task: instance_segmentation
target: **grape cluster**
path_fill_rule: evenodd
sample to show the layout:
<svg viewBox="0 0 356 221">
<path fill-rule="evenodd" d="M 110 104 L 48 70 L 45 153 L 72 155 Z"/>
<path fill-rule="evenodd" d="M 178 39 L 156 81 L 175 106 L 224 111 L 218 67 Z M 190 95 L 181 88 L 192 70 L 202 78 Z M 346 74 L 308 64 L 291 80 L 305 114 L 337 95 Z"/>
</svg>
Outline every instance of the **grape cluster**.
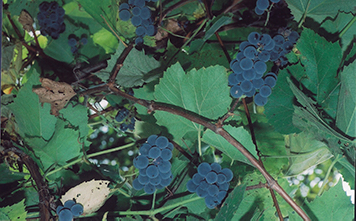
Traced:
<svg viewBox="0 0 356 221">
<path fill-rule="evenodd" d="M 59 221 L 72 221 L 73 217 L 79 217 L 82 213 L 83 215 L 83 206 L 80 204 L 79 204 L 72 200 L 67 200 L 64 204 L 63 206 L 58 206 L 56 210 L 56 214 L 57 213 L 59 217 Z"/>
<path fill-rule="evenodd" d="M 49 35 L 50 36 L 54 39 L 58 39 L 60 33 L 63 33 L 65 29 L 65 26 L 63 17 L 65 13 L 65 10 L 61 7 L 60 7 L 56 1 L 48 2 L 44 1 L 39 5 L 39 9 L 40 11 L 37 16 L 38 22 L 39 20 L 40 30 L 41 34 L 45 36 Z"/>
<path fill-rule="evenodd" d="M 171 170 L 171 164 L 169 160 L 173 157 L 172 156 L 173 144 L 169 142 L 167 138 L 163 136 L 152 135 L 147 138 L 146 144 L 145 142 L 139 149 L 140 155 L 135 158 L 133 162 L 134 166 L 139 169 L 139 176 L 133 180 L 133 188 L 137 190 L 143 189 L 148 194 L 154 193 L 157 189 L 161 189 L 167 186 L 172 182 L 173 176 Z"/>
<path fill-rule="evenodd" d="M 267 70 L 266 62 L 273 61 L 277 63 L 281 66 L 284 66 L 288 61 L 285 55 L 291 51 L 294 43 L 295 43 L 299 36 L 297 32 L 291 32 L 286 40 L 284 36 L 279 34 L 273 37 L 267 34 L 260 34 L 256 32 L 251 32 L 248 37 L 248 41 L 245 41 L 240 44 L 240 52 L 236 55 L 236 59 L 231 61 L 230 66 L 233 71 L 229 76 L 228 80 L 231 87 L 230 91 L 231 97 L 238 98 L 245 94 L 248 97 L 254 97 L 254 101 L 256 105 L 263 106 L 267 103 L 268 99 L 272 92 L 272 88 L 276 85 L 277 76 L 271 72 L 264 76 L 264 74 Z M 293 39 L 288 39 L 290 35 Z"/>
<path fill-rule="evenodd" d="M 120 130 L 125 131 L 130 130 L 134 130 L 135 124 L 136 121 L 134 116 L 129 117 L 130 113 L 130 111 L 126 108 L 125 107 L 121 109 L 117 112 L 115 119 L 118 122 L 122 122 L 120 126 Z"/>
<path fill-rule="evenodd" d="M 77 53 L 79 48 L 80 48 L 81 45 L 86 45 L 88 41 L 87 37 L 84 35 L 82 36 L 80 40 L 74 35 L 72 33 L 68 38 L 68 43 L 71 48 L 71 52 L 73 53 Z"/>
<path fill-rule="evenodd" d="M 188 181 L 186 185 L 189 192 L 196 192 L 198 196 L 205 198 L 205 202 L 208 208 L 212 209 L 221 203 L 227 194 L 229 187 L 229 182 L 233 179 L 233 174 L 231 170 L 227 168 L 222 169 L 219 163 L 214 163 L 210 164 L 203 161 L 198 167 L 198 173 L 194 174 L 192 179 Z"/>
<path fill-rule="evenodd" d="M 258 15 L 262 15 L 267 8 L 268 8 L 270 4 L 269 0 L 261 0 L 257 0 L 255 9 L 255 13 Z M 277 3 L 281 0 L 270 0 L 273 3 Z"/>
<path fill-rule="evenodd" d="M 139 45 L 143 43 L 143 37 L 147 35 L 148 36 L 154 36 L 157 32 L 156 28 L 153 24 L 153 20 L 151 16 L 151 12 L 150 7 L 146 6 L 146 2 L 150 2 L 150 0 L 129 0 L 129 2 L 120 4 L 119 9 L 119 16 L 121 20 L 126 21 L 130 20 L 131 18 L 131 22 L 135 27 L 136 25 L 136 33 L 137 37 L 135 40 L 135 44 Z M 151 0 L 151 2 L 157 2 L 157 0 Z"/>
</svg>

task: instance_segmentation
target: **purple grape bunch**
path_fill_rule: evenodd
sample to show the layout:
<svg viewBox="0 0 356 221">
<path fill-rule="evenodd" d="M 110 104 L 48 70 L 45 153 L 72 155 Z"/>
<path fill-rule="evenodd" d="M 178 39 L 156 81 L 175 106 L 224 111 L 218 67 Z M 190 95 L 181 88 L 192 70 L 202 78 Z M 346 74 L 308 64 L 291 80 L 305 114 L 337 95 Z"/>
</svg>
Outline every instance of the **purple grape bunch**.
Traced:
<svg viewBox="0 0 356 221">
<path fill-rule="evenodd" d="M 58 206 L 56 210 L 56 214 L 57 213 L 59 217 L 59 221 L 72 221 L 74 217 L 78 217 L 83 214 L 83 209 L 84 209 L 82 204 L 77 203 L 73 200 L 67 200 L 64 204 L 63 206 Z"/>
<path fill-rule="evenodd" d="M 229 188 L 229 182 L 233 179 L 233 175 L 232 171 L 228 168 L 221 169 L 220 164 L 216 163 L 208 164 L 210 163 L 203 162 L 198 166 L 197 170 L 198 172 L 193 175 L 192 179 L 187 182 L 186 186 L 189 192 L 195 193 L 199 196 L 205 198 L 206 206 L 210 209 L 212 209 L 219 205 L 226 196 Z"/>
<path fill-rule="evenodd" d="M 65 29 L 64 19 L 63 17 L 65 13 L 64 9 L 58 5 L 58 3 L 54 1 L 50 2 L 44 1 L 39 6 L 39 10 L 41 11 L 37 14 L 37 18 L 39 22 L 41 34 L 45 36 L 50 36 L 54 39 L 58 39 L 60 33 L 63 33 Z"/>
<path fill-rule="evenodd" d="M 120 4 L 119 9 L 119 18 L 123 21 L 128 21 L 130 20 L 132 24 L 136 27 L 136 33 L 137 37 L 135 40 L 135 44 L 139 45 L 144 43 L 143 37 L 147 35 L 148 36 L 153 36 L 156 34 L 157 30 L 155 26 L 154 27 L 154 22 L 152 18 L 152 13 L 150 9 L 146 4 L 148 2 L 157 2 L 157 0 L 152 1 L 148 0 L 129 0 L 129 2 Z"/>
<path fill-rule="evenodd" d="M 68 44 L 71 48 L 71 52 L 74 54 L 78 52 L 78 50 L 81 46 L 82 45 L 86 45 L 88 42 L 87 36 L 83 35 L 82 34 L 81 39 L 77 39 L 79 38 L 73 34 L 71 34 L 70 36 L 69 34 L 68 40 Z"/>
<path fill-rule="evenodd" d="M 135 124 L 136 120 L 134 116 L 130 116 L 130 112 L 127 108 L 123 107 L 125 108 L 120 109 L 117 113 L 115 117 L 115 119 L 117 122 L 121 122 L 120 126 L 120 130 L 124 131 L 124 132 L 128 130 L 134 130 L 135 126 Z"/>
<path fill-rule="evenodd" d="M 258 15 L 262 15 L 267 9 L 270 5 L 270 1 L 272 3 L 277 3 L 281 1 L 279 0 L 257 0 L 255 9 L 255 13 Z"/>
<path fill-rule="evenodd" d="M 229 86 L 231 86 L 230 93 L 233 98 L 238 98 L 244 95 L 247 97 L 254 97 L 254 101 L 256 105 L 263 106 L 268 102 L 268 98 L 271 94 L 273 88 L 276 84 L 277 79 L 277 75 L 272 72 L 265 74 L 267 70 L 267 66 L 266 62 L 272 61 L 281 66 L 287 65 L 288 61 L 285 55 L 291 51 L 299 36 L 298 32 L 292 31 L 288 35 L 277 34 L 273 38 L 268 34 L 261 34 L 257 32 L 251 32 L 248 37 L 248 41 L 242 42 L 239 47 L 240 51 L 236 56 L 236 58 L 231 61 L 230 66 L 233 72 L 228 77 Z"/>
<path fill-rule="evenodd" d="M 134 179 L 132 184 L 134 189 L 139 190 L 143 189 L 148 194 L 152 194 L 158 189 L 162 189 L 170 184 L 173 178 L 171 170 L 171 164 L 169 160 L 172 158 L 172 151 L 174 147 L 173 144 L 164 136 L 152 135 L 148 137 L 146 142 L 140 147 L 139 151 L 140 155 L 136 157 L 133 161 L 134 166 L 139 169 L 139 173 L 138 177 Z"/>
</svg>

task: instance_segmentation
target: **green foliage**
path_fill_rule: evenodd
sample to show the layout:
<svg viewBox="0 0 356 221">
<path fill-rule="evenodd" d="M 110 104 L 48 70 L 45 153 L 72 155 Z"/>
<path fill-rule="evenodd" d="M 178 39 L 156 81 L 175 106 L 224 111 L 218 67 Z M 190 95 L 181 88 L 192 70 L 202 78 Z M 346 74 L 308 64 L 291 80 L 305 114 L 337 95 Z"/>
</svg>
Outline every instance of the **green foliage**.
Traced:
<svg viewBox="0 0 356 221">
<path fill-rule="evenodd" d="M 346 134 L 352 137 L 356 137 L 356 130 L 355 126 L 356 122 L 356 112 L 355 108 L 356 104 L 356 86 L 353 81 L 356 77 L 356 71 L 355 73 L 356 66 L 356 62 L 352 63 L 345 68 L 341 74 L 341 84 L 339 100 L 337 111 L 336 122 L 336 126 L 342 131 Z"/>
<path fill-rule="evenodd" d="M 242 201 L 246 186 L 241 185 L 235 188 L 234 188 L 233 192 L 229 194 L 229 195 L 225 201 L 215 219 L 216 220 L 231 220 L 232 218 L 235 214 L 241 202 Z"/>
<path fill-rule="evenodd" d="M 326 144 L 322 142 L 312 139 L 314 138 L 311 134 L 307 134 L 303 132 L 297 135 L 290 135 L 286 138 L 287 148 L 290 156 L 290 162 L 288 170 L 286 173 L 287 176 L 297 175 L 311 167 L 320 164 L 326 160 L 332 157 L 332 155 L 328 149 Z M 296 155 L 300 155 L 297 158 Z"/>
<path fill-rule="evenodd" d="M 160 66 L 160 63 L 153 58 L 145 55 L 143 51 L 139 51 L 136 49 L 132 49 L 128 56 L 125 60 L 122 67 L 119 72 L 116 78 L 116 82 L 120 85 L 126 87 L 142 86 L 144 82 L 149 82 L 155 79 L 159 74 L 157 70 Z M 116 66 L 116 62 L 120 57 L 125 48 L 121 42 L 115 53 L 108 62 L 108 67 L 101 72 L 95 74 L 104 81 L 108 80 L 111 72 Z"/>
<path fill-rule="evenodd" d="M 50 104 L 46 103 L 42 106 L 39 101 L 38 95 L 32 92 L 33 87 L 40 85 L 39 74 L 34 66 L 28 73 L 30 76 L 27 82 L 24 86 L 19 92 L 13 103 L 9 104 L 8 106 L 15 116 L 18 127 L 18 132 L 22 137 L 27 138 L 39 137 L 45 140 L 49 140 L 55 131 L 55 126 L 56 118 L 52 115 L 50 115 Z"/>
<path fill-rule="evenodd" d="M 37 219 L 42 215 L 38 205 L 59 205 L 62 197 L 85 199 L 84 208 L 89 208 L 80 218 L 88 219 L 145 220 L 279 220 L 271 192 L 274 192 L 280 212 L 285 220 L 302 220 L 286 200 L 288 196 L 313 220 L 354 220 L 353 206 L 346 195 L 341 182 L 335 183 L 339 173 L 353 190 L 355 186 L 356 126 L 355 114 L 356 98 L 356 48 L 356 2 L 346 0 L 288 0 L 275 4 L 261 17 L 254 13 L 255 1 L 171 1 L 147 2 L 157 32 L 156 36 L 145 36 L 143 45 L 135 45 L 136 28 L 130 21 L 121 21 L 118 8 L 128 1 L 101 0 L 66 0 L 57 2 L 65 10 L 64 21 L 66 28 L 57 39 L 42 34 L 37 16 L 42 0 L 8 0 L 3 2 L 1 127 L 0 166 L 0 220 L 20 220 Z M 265 107 L 254 105 L 253 98 L 231 99 L 228 77 L 231 73 L 229 61 L 235 58 L 242 42 L 254 31 L 273 36 L 279 33 L 287 37 L 291 31 L 297 31 L 300 36 L 291 52 L 287 56 L 289 63 L 281 65 L 282 61 L 267 61 L 268 71 L 274 71 L 278 79 Z M 174 145 L 171 162 L 172 181 L 165 189 L 161 188 L 152 195 L 133 188 L 135 179 L 141 171 L 133 167 L 133 162 L 146 138 L 154 134 L 166 136 Z M 233 172 L 227 195 L 215 209 L 207 209 L 204 199 L 187 190 L 187 183 L 197 171 L 200 162 L 217 163 Z M 51 105 L 47 103 L 40 104 L 38 95 L 32 90 L 41 86 L 41 77 L 68 84 L 77 94 L 59 112 L 58 116 L 51 115 Z M 33 19 L 34 33 L 25 31 L 18 18 L 24 8 Z M 252 155 L 248 158 L 226 139 L 228 133 Z M 68 41 L 73 34 L 79 40 L 85 36 L 87 43 L 77 43 L 78 52 L 73 53 Z M 64 192 L 90 180 L 96 180 L 97 185 L 84 188 L 79 192 Z M 127 116 L 119 122 L 114 118 L 121 108 L 129 109 Z M 100 203 L 85 192 L 91 189 L 103 197 Z M 123 124 L 135 121 L 135 128 L 124 131 Z M 54 208 L 48 207 L 47 213 L 54 218 Z M 272 177 L 285 192 L 282 192 L 272 183 Z M 113 82 L 108 82 L 113 73 L 118 74 Z M 132 96 L 118 96 L 124 92 Z M 107 62 L 107 68 L 98 67 Z M 46 87 L 48 95 L 53 90 Z"/>
<path fill-rule="evenodd" d="M 355 12 L 354 6 L 354 2 L 351 2 L 347 0 L 317 0 L 313 1 L 303 0 L 302 1 L 296 0 L 287 0 L 288 7 L 291 9 L 293 16 L 294 14 L 294 19 L 298 22 L 305 19 L 305 17 L 309 17 L 315 20 L 316 22 L 321 23 L 325 18 L 329 17 L 334 18 L 339 11 L 350 12 Z"/>
<path fill-rule="evenodd" d="M 225 99 L 228 95 L 229 91 L 227 84 L 227 78 L 226 69 L 220 66 L 204 68 L 197 70 L 193 69 L 186 74 L 179 63 L 178 63 L 168 68 L 164 75 L 164 77 L 160 79 L 160 83 L 156 86 L 154 95 L 156 102 L 161 102 L 174 105 L 178 107 L 184 108 L 184 110 L 197 114 L 199 116 L 212 119 L 216 119 L 224 114 L 228 108 L 231 101 L 231 98 Z M 182 117 L 163 112 L 158 112 L 153 115 L 156 117 L 158 124 L 167 127 L 169 133 L 175 135 L 174 137 L 177 141 L 187 133 L 190 132 L 196 132 L 200 133 L 204 130 L 202 126 L 192 122 Z"/>
<path fill-rule="evenodd" d="M 0 208 L 0 219 L 3 220 L 12 220 L 25 221 L 27 213 L 25 209 L 25 200 L 24 198 L 21 202 L 14 204 L 10 206 Z"/>
<path fill-rule="evenodd" d="M 321 105 L 326 102 L 330 95 L 338 84 L 337 78 L 337 71 L 340 64 L 341 58 L 341 50 L 340 46 L 336 43 L 332 43 L 328 42 L 309 29 L 304 29 L 298 42 L 296 47 L 301 53 L 301 62 L 305 69 L 305 75 L 308 77 L 302 78 L 301 82 L 306 88 L 316 95 L 316 101 Z M 329 59 L 332 55 L 333 59 Z"/>
<path fill-rule="evenodd" d="M 242 154 L 240 151 L 239 151 L 226 140 L 220 136 L 209 130 L 204 133 L 202 140 L 208 144 L 215 147 L 231 158 L 232 160 L 236 160 L 250 165 L 253 166 Z M 228 125 L 223 128 L 228 132 L 228 133 L 239 141 L 253 156 L 257 157 L 255 146 L 252 142 L 247 131 L 241 127 L 236 128 Z"/>
<path fill-rule="evenodd" d="M 354 206 L 350 203 L 350 199 L 343 190 L 341 181 L 336 186 L 325 192 L 322 196 L 318 197 L 317 196 L 313 202 L 306 202 L 305 207 L 309 209 L 314 217 L 319 220 L 333 220 L 337 219 L 346 220 L 352 220 L 354 217 Z M 330 211 L 327 213 L 324 211 Z"/>
</svg>

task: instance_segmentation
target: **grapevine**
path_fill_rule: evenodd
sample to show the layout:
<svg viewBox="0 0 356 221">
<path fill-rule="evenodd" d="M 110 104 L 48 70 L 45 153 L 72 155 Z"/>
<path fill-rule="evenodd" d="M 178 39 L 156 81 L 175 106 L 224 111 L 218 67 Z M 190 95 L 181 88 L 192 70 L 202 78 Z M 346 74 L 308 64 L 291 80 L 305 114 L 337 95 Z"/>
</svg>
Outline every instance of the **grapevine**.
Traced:
<svg viewBox="0 0 356 221">
<path fill-rule="evenodd" d="M 40 1 L 7 0 L 3 2 L 2 49 L 1 140 L 0 156 L 1 180 L 0 213 L 3 220 L 52 220 L 69 221 L 78 219 L 191 220 L 253 220 L 257 217 L 269 220 L 327 220 L 334 216 L 336 220 L 354 220 L 353 204 L 355 152 L 355 88 L 353 84 L 356 66 L 354 45 L 355 9 L 354 1 L 332 2 L 302 0 L 299 5 L 291 0 L 219 1 L 118 0 L 98 2 L 94 0 Z"/>
</svg>

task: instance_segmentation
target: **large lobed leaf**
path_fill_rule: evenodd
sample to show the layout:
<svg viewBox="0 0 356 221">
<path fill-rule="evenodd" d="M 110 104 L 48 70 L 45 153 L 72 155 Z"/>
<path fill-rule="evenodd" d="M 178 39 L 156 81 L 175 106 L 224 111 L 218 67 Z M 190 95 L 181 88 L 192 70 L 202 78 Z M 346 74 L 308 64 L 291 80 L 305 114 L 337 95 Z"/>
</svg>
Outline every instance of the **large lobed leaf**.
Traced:
<svg viewBox="0 0 356 221">
<path fill-rule="evenodd" d="M 221 66 L 213 66 L 206 68 L 202 68 L 198 70 L 193 69 L 186 74 L 178 62 L 177 64 L 173 65 L 164 73 L 164 77 L 160 79 L 160 83 L 156 86 L 154 95 L 157 102 L 160 102 L 177 106 L 203 117 L 211 119 L 217 119 L 227 112 L 232 99 L 229 96 L 229 88 L 227 84 L 227 76 L 226 69 Z M 182 117 L 163 112 L 157 112 L 154 116 L 156 117 L 158 124 L 166 126 L 171 134 L 173 134 L 175 139 L 179 139 L 185 135 L 188 131 L 202 131 L 203 127 Z"/>
<path fill-rule="evenodd" d="M 339 12 L 335 19 L 330 20 L 326 20 L 326 21 L 322 23 L 321 28 L 323 28 L 330 33 L 334 34 L 338 34 L 342 32 L 344 29 L 354 17 L 351 13 Z M 352 47 L 350 44 L 355 38 L 356 27 L 356 23 L 353 23 L 348 29 L 341 37 L 342 49 L 344 52 L 347 48 Z"/>
<path fill-rule="evenodd" d="M 346 67 L 341 74 L 341 85 L 339 97 L 339 101 L 337 111 L 336 123 L 337 127 L 341 130 L 346 134 L 352 137 L 356 137 L 356 126 L 355 128 L 356 122 L 356 86 L 355 82 L 356 76 L 356 60 L 353 63 Z"/>
<path fill-rule="evenodd" d="M 61 116 L 68 121 L 69 121 L 69 123 L 75 127 L 78 127 L 80 133 L 80 137 L 84 137 L 88 135 L 89 131 L 88 122 L 88 111 L 86 107 L 82 105 L 74 105 L 73 103 L 69 103 L 66 108 L 62 109 L 59 113 L 63 115 Z"/>
<path fill-rule="evenodd" d="M 122 67 L 119 72 L 116 78 L 116 83 L 122 86 L 127 87 L 142 86 L 145 82 L 149 82 L 157 78 L 160 73 L 157 69 L 160 67 L 160 62 L 151 57 L 145 55 L 144 51 L 138 51 L 137 49 L 133 48 L 128 55 L 125 60 Z M 108 65 L 106 69 L 100 72 L 94 73 L 104 81 L 108 80 L 113 70 L 116 66 L 118 60 L 125 49 L 124 45 L 121 42 L 114 55 L 113 54 L 108 62 Z"/>
<path fill-rule="evenodd" d="M 310 203 L 306 201 L 306 205 L 312 212 L 315 217 L 319 220 L 327 221 L 342 220 L 352 220 L 354 217 L 354 206 L 351 202 L 350 197 L 348 197 L 343 189 L 341 179 L 340 179 L 337 185 L 333 187 L 327 191 L 323 193 L 323 195 L 317 197 Z"/>
<path fill-rule="evenodd" d="M 303 132 L 297 135 L 290 135 L 286 137 L 286 146 L 290 155 L 290 162 L 288 170 L 285 175 L 290 176 L 298 175 L 309 168 L 317 165 L 331 158 L 332 155 L 328 148 L 326 144 L 320 141 L 314 139 L 313 135 Z"/>
<path fill-rule="evenodd" d="M 50 104 L 44 102 L 43 106 L 40 104 L 38 95 L 31 91 L 34 85 L 40 85 L 39 76 L 35 66 L 32 67 L 27 74 L 30 76 L 28 80 L 24 86 L 20 90 L 18 94 L 13 103 L 9 104 L 8 106 L 15 116 L 16 122 L 18 126 L 18 133 L 24 138 L 37 137 L 41 137 L 46 140 L 49 140 L 55 131 L 55 127 L 56 117 L 50 114 Z"/>
<path fill-rule="evenodd" d="M 242 201 L 246 188 L 246 186 L 244 185 L 240 185 L 234 188 L 234 189 L 228 196 L 225 200 L 223 204 L 222 204 L 219 212 L 215 218 L 216 221 L 229 220 L 233 219 L 232 218 L 235 214 L 239 206 Z"/>
<path fill-rule="evenodd" d="M 316 95 L 316 101 L 322 105 L 329 97 L 330 93 L 332 93 L 338 84 L 337 73 L 341 60 L 341 49 L 338 43 L 332 43 L 321 37 L 311 30 L 309 29 L 304 29 L 298 42 L 296 46 L 301 54 L 301 62 L 305 69 L 306 77 L 301 81 L 306 88 Z"/>
<path fill-rule="evenodd" d="M 23 199 L 23 200 L 11 206 L 4 207 L 0 208 L 0 220 L 11 220 L 24 221 L 26 220 L 27 212 L 25 209 L 25 199 Z"/>
<path fill-rule="evenodd" d="M 57 124 L 56 122 L 55 132 L 53 136 L 47 144 L 43 147 L 32 147 L 37 157 L 41 160 L 42 164 L 44 170 L 46 170 L 52 166 L 52 165 L 57 166 L 61 166 L 65 165 L 68 160 L 78 157 L 80 155 L 81 145 L 78 141 L 79 136 L 79 132 L 72 129 L 68 128 L 68 123 L 62 120 L 58 119 Z"/>
<path fill-rule="evenodd" d="M 339 11 L 349 12 L 356 13 L 356 5 L 355 1 L 345 0 L 286 0 L 289 8 L 290 8 L 295 20 L 298 22 L 305 18 L 303 16 L 309 17 L 320 23 L 328 17 L 334 18 Z"/>
<path fill-rule="evenodd" d="M 273 88 L 273 92 L 269 99 L 268 103 L 265 106 L 265 113 L 268 119 L 269 119 L 269 123 L 273 125 L 276 131 L 282 134 L 286 134 L 293 133 L 301 131 L 293 125 L 292 119 L 294 111 L 293 102 L 294 104 L 294 96 L 291 90 L 288 85 L 287 78 L 292 74 L 299 73 L 303 73 L 304 71 L 303 67 L 299 64 L 296 65 L 293 65 L 285 69 L 281 70 L 278 76 L 277 85 Z"/>
</svg>

